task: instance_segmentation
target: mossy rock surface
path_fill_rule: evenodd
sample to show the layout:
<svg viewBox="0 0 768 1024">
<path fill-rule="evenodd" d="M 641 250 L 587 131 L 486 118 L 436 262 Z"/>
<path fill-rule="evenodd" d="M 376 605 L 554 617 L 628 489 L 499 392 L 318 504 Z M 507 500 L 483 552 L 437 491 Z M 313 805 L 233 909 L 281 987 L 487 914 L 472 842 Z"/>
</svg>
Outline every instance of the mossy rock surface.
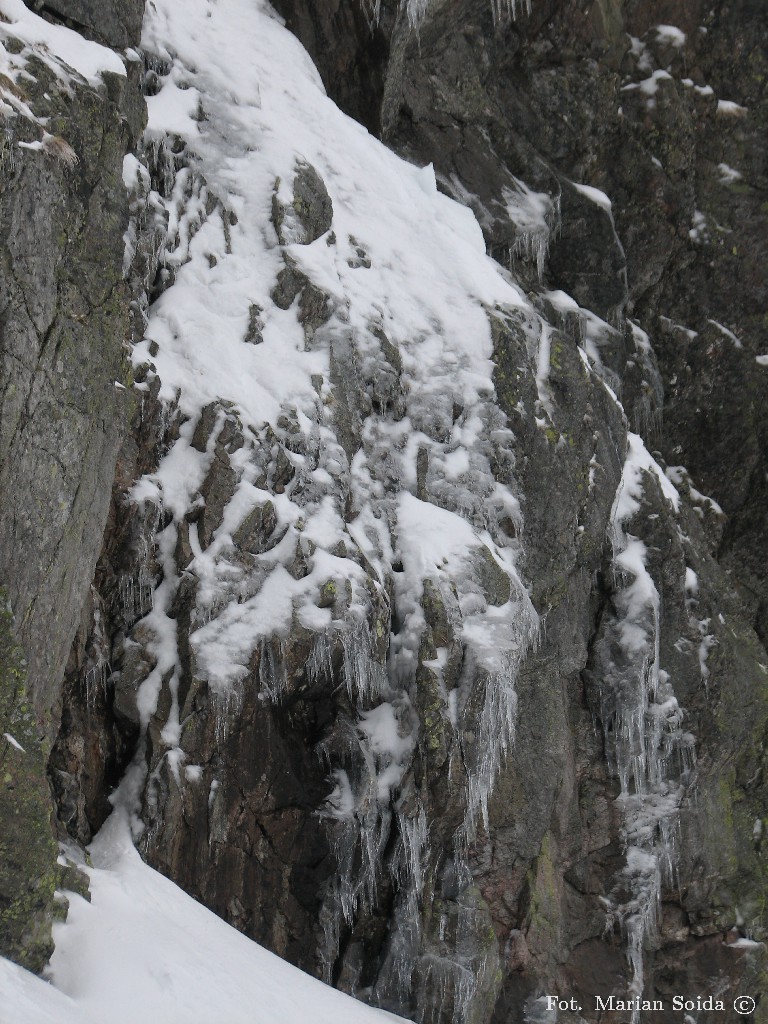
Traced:
<svg viewBox="0 0 768 1024">
<path fill-rule="evenodd" d="M 40 971 L 52 953 L 51 924 L 53 917 L 57 850 L 51 827 L 52 802 L 45 772 L 45 752 L 40 729 L 27 697 L 25 668 L 21 652 L 14 641 L 12 617 L 4 590 L 0 588 L 0 823 L 0 953 L 33 971 Z"/>
</svg>

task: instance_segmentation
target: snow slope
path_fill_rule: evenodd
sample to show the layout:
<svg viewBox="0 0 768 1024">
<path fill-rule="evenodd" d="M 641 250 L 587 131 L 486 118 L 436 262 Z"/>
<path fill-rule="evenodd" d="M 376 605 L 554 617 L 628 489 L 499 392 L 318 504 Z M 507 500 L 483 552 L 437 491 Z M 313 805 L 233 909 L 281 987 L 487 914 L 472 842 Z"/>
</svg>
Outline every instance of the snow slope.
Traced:
<svg viewBox="0 0 768 1024">
<path fill-rule="evenodd" d="M 125 816 L 115 812 L 91 848 L 94 867 L 89 869 L 92 903 L 71 892 L 68 922 L 55 928 L 56 949 L 50 967 L 52 987 L 8 961 L 0 959 L 0 1024 L 197 1024 L 298 1024 L 309 1020 L 317 1024 L 378 1024 L 402 1019 L 371 1008 L 316 981 L 244 937 L 142 861 L 133 845 Z"/>
</svg>

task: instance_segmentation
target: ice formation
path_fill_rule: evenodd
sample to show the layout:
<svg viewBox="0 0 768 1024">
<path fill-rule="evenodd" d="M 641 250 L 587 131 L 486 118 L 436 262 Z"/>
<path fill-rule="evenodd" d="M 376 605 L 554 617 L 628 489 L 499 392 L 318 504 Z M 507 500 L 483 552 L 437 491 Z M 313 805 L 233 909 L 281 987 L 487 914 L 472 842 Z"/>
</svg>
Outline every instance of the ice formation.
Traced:
<svg viewBox="0 0 768 1024">
<path fill-rule="evenodd" d="M 517 17 L 519 13 L 530 13 L 533 0 L 490 0 L 494 20 L 499 21 L 505 14 L 513 18 Z M 405 8 L 409 23 L 412 28 L 417 28 L 423 19 L 434 0 L 399 0 L 401 6 Z M 381 13 L 381 0 L 361 0 L 364 9 L 373 24 L 378 24 Z"/>
<path fill-rule="evenodd" d="M 404 164 L 337 111 L 326 97 L 306 54 L 261 4 L 246 12 L 235 0 L 197 0 L 180 12 L 168 1 L 150 9 L 144 31 L 148 123 L 142 159 L 127 158 L 123 176 L 132 196 L 126 258 L 145 338 L 133 351 L 138 392 L 163 400 L 165 440 L 157 468 L 136 482 L 129 496 L 139 522 L 136 572 L 120 583 L 125 619 L 130 627 L 138 612 L 150 669 L 138 692 L 138 711 L 145 730 L 167 688 L 170 704 L 160 735 L 166 751 L 146 782 L 147 843 L 162 809 L 162 760 L 179 787 L 196 784 L 183 765 L 178 601 L 190 601 L 190 670 L 210 688 L 218 745 L 225 745 L 242 706 L 244 687 L 257 686 L 262 700 L 280 705 L 300 683 L 287 647 L 304 644 L 302 676 L 310 686 L 344 687 L 352 712 L 319 747 L 333 788 L 321 812 L 338 867 L 321 912 L 328 973 L 337 957 L 340 931 L 375 904 L 383 870 L 393 879 L 402 909 L 388 984 L 405 990 L 417 976 L 423 993 L 450 971 L 456 1024 L 463 1020 L 473 997 L 462 958 L 441 940 L 439 955 L 414 925 L 427 882 L 446 853 L 431 851 L 429 808 L 418 801 L 409 770 L 426 728 L 419 715 L 420 686 L 435 687 L 448 756 L 466 781 L 451 870 L 467 885 L 466 848 L 487 818 L 488 798 L 514 736 L 516 672 L 537 636 L 538 620 L 516 568 L 520 545 L 504 525 L 522 520 L 513 485 L 512 436 L 495 402 L 488 310 L 530 309 L 527 300 L 487 255 L 473 214 L 437 192 L 434 171 Z M 289 87 L 271 71 L 276 57 L 297 69 Z M 302 196 L 314 189 L 318 224 L 308 222 Z M 135 774 L 123 797 L 137 793 Z M 395 851 L 381 867 L 392 836 Z"/>
<path fill-rule="evenodd" d="M 647 553 L 644 543 L 630 533 L 632 518 L 640 508 L 646 475 L 655 476 L 665 498 L 677 511 L 680 496 L 647 450 L 639 436 L 630 433 L 628 452 L 612 513 L 613 566 L 616 576 L 615 619 L 609 630 L 599 682 L 600 710 L 609 762 L 622 787 L 617 802 L 622 810 L 626 863 L 608 902 L 608 926 L 619 925 L 626 934 L 628 956 L 632 973 L 630 995 L 642 996 L 644 978 L 644 946 L 656 936 L 663 886 L 675 883 L 680 805 L 695 764 L 694 737 L 683 729 L 683 713 L 674 694 L 669 674 L 661 668 L 659 655 L 660 633 L 660 595 L 647 566 Z M 639 1019 L 638 1011 L 633 1011 L 633 1022 Z"/>
<path fill-rule="evenodd" d="M 560 231 L 560 197 L 533 191 L 521 180 L 515 178 L 515 189 L 503 188 L 503 198 L 509 217 L 516 227 L 517 233 L 512 249 L 511 258 L 523 259 L 535 263 L 540 282 L 542 279 L 551 241 Z"/>
</svg>

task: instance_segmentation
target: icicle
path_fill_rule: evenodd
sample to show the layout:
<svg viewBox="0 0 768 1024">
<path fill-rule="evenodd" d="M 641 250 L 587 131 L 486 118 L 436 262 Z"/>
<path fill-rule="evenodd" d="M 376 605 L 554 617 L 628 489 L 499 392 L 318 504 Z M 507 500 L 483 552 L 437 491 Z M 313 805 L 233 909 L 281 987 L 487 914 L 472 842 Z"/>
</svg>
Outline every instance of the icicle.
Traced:
<svg viewBox="0 0 768 1024">
<path fill-rule="evenodd" d="M 215 740 L 217 748 L 222 751 L 224 750 L 232 728 L 235 724 L 235 720 L 242 711 L 244 696 L 243 686 L 239 683 L 235 683 L 223 692 L 212 691 L 211 695 L 212 703 L 212 711 L 215 721 Z"/>
<path fill-rule="evenodd" d="M 478 814 L 487 830 L 488 824 L 488 801 L 496 780 L 514 740 L 517 703 L 515 687 L 520 666 L 538 639 L 539 621 L 528 596 L 521 588 L 514 638 L 508 641 L 509 649 L 501 653 L 499 669 L 486 674 L 482 707 L 477 722 L 472 725 L 477 735 L 475 763 L 467 764 L 467 801 L 464 821 L 456 837 L 456 849 L 459 854 L 475 838 Z M 470 671 L 478 671 L 472 664 L 472 649 L 468 653 L 468 664 Z"/>
<path fill-rule="evenodd" d="M 681 729 L 682 715 L 667 674 L 659 666 L 660 630 L 660 595 L 646 567 L 646 545 L 626 533 L 624 525 L 639 508 L 644 467 L 650 459 L 638 437 L 630 434 L 630 450 L 614 503 L 611 532 L 618 618 L 606 640 L 622 658 L 609 657 L 604 675 L 598 680 L 606 750 L 610 768 L 620 781 L 621 793 L 616 801 L 622 810 L 624 839 L 627 845 L 626 864 L 617 881 L 617 895 L 609 899 L 608 928 L 618 923 L 626 937 L 627 956 L 631 972 L 630 995 L 641 996 L 644 984 L 644 944 L 657 933 L 663 886 L 675 883 L 679 843 L 679 810 L 688 776 L 695 762 L 692 736 Z M 680 778 L 670 778 L 671 764 L 676 759 Z M 639 1020 L 639 1011 L 633 1011 L 633 1024 Z"/>
<path fill-rule="evenodd" d="M 95 710 L 99 693 L 104 697 L 106 696 L 107 682 L 108 677 L 111 673 L 111 668 L 107 660 L 99 659 L 86 673 L 84 678 L 86 697 L 86 706 L 89 713 Z"/>
<path fill-rule="evenodd" d="M 155 581 L 144 568 L 140 568 L 136 575 L 122 575 L 119 579 L 118 588 L 123 617 L 127 626 L 131 626 L 151 610 L 153 605 Z"/>
<path fill-rule="evenodd" d="M 416 817 L 407 817 L 399 810 L 397 814 L 398 829 L 400 837 L 400 854 L 396 862 L 394 872 L 402 890 L 421 896 L 424 882 L 424 865 L 428 852 L 428 825 L 423 805 L 420 805 Z"/>
<path fill-rule="evenodd" d="M 504 13 L 509 14 L 513 19 L 518 17 L 518 10 L 530 15 L 532 6 L 532 0 L 491 0 L 494 18 L 495 21 L 499 21 Z"/>
<path fill-rule="evenodd" d="M 467 1019 L 467 1012 L 478 988 L 478 979 L 473 969 L 455 960 L 430 954 L 422 958 L 420 964 L 422 974 L 421 997 L 420 1002 L 423 1008 L 419 1020 L 424 1024 L 443 1020 L 447 1008 L 446 1001 L 450 999 L 452 1003 L 451 1024 L 463 1024 Z"/>
<path fill-rule="evenodd" d="M 509 216 L 518 229 L 510 254 L 511 260 L 520 259 L 536 263 L 538 279 L 542 280 L 551 241 L 559 235 L 561 224 L 561 197 L 535 192 L 519 179 L 515 179 L 516 190 L 504 189 L 503 194 Z"/>
<path fill-rule="evenodd" d="M 498 22 L 505 13 L 512 18 L 517 18 L 519 12 L 531 13 L 532 0 L 490 0 L 494 22 Z M 426 14 L 433 0 L 400 0 L 405 7 L 411 28 L 417 28 Z M 378 25 L 381 12 L 381 0 L 361 0 L 363 8 L 372 26 Z"/>
<path fill-rule="evenodd" d="M 307 664 L 307 674 L 312 684 L 323 678 L 332 679 L 334 672 L 334 652 L 341 648 L 343 676 L 350 699 L 358 705 L 363 706 L 381 699 L 388 685 L 386 669 L 375 657 L 370 629 L 366 620 L 359 620 L 344 628 L 317 634 Z"/>
<path fill-rule="evenodd" d="M 535 261 L 539 280 L 542 280 L 545 265 L 549 250 L 550 235 L 548 230 L 532 231 L 523 230 L 515 238 L 511 253 L 513 259 L 523 259 L 529 261 Z"/>
<path fill-rule="evenodd" d="M 321 957 L 326 973 L 330 972 L 338 953 L 340 919 L 351 927 L 359 911 L 369 915 L 375 903 L 379 886 L 384 848 L 389 838 L 392 812 L 379 804 L 376 798 L 376 773 L 372 763 L 366 762 L 367 777 L 362 780 L 362 792 L 355 795 L 355 808 L 343 818 L 340 813 L 344 808 L 334 808 L 328 816 L 335 819 L 329 829 L 329 838 L 338 870 L 326 892 L 321 912 L 324 934 L 324 942 Z"/>
</svg>

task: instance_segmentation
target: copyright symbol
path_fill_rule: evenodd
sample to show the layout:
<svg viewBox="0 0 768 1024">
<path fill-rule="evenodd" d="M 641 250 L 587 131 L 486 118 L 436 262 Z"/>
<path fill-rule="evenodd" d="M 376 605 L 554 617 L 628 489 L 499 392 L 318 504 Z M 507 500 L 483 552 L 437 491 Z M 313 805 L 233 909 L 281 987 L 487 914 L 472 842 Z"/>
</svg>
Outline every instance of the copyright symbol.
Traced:
<svg viewBox="0 0 768 1024">
<path fill-rule="evenodd" d="M 755 1000 L 751 997 L 747 996 L 740 996 L 735 999 L 734 1004 L 734 1008 L 735 1012 L 741 1015 L 747 1015 L 751 1013 L 755 1010 L 756 1006 Z"/>
</svg>

